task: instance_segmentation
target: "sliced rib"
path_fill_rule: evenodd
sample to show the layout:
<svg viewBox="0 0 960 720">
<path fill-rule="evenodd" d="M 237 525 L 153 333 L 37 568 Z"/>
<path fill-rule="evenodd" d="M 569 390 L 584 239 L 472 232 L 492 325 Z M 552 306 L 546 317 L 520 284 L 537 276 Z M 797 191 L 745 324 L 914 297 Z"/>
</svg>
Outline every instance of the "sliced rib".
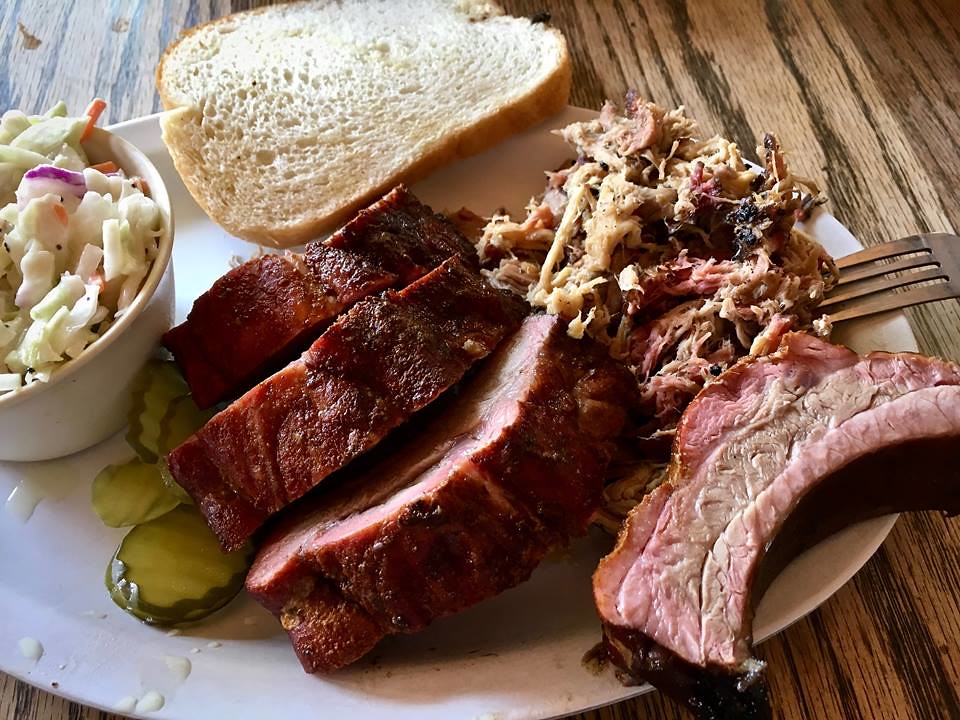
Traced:
<svg viewBox="0 0 960 720">
<path fill-rule="evenodd" d="M 898 510 L 941 509 L 960 513 L 960 471 L 955 459 L 960 436 L 960 368 L 950 363 L 913 354 L 873 353 L 864 357 L 804 334 L 787 334 L 779 351 L 767 357 L 742 361 L 701 392 L 685 412 L 679 426 L 668 480 L 631 512 L 614 551 L 602 561 L 594 577 L 595 602 L 604 624 L 605 643 L 614 662 L 636 678 L 647 680 L 686 703 L 704 718 L 757 718 L 770 716 L 759 664 L 751 655 L 752 609 L 767 580 L 798 551 L 848 523 Z"/>
<path fill-rule="evenodd" d="M 329 239 L 308 244 L 305 255 L 266 255 L 249 261 L 228 272 L 195 301 L 186 321 L 167 332 L 163 343 L 173 353 L 199 407 L 207 407 L 236 396 L 298 354 L 343 311 L 362 298 L 389 288 L 403 288 L 456 254 L 471 263 L 475 254 L 470 244 L 448 220 L 436 214 L 401 185 L 363 211 Z"/>
<path fill-rule="evenodd" d="M 415 437 L 333 491 L 306 498 L 296 514 L 275 529 L 260 551 L 247 578 L 247 589 L 281 620 L 306 671 L 333 671 L 362 657 L 386 634 L 416 632 L 437 618 L 463 609 L 525 580 L 549 549 L 583 533 L 600 501 L 605 465 L 625 416 L 624 401 L 636 386 L 629 374 L 601 351 L 567 337 L 562 322 L 554 316 L 529 317 L 520 330 L 493 355 L 448 407 Z"/>
<path fill-rule="evenodd" d="M 226 549 L 238 548 L 266 519 L 320 483 L 323 479 L 378 443 L 384 436 L 461 379 L 471 365 L 488 354 L 519 325 L 527 306 L 519 299 L 493 289 L 459 258 L 453 258 L 405 289 L 362 300 L 330 326 L 300 359 L 251 389 L 170 454 L 167 459 L 172 475 L 189 492 Z"/>
</svg>

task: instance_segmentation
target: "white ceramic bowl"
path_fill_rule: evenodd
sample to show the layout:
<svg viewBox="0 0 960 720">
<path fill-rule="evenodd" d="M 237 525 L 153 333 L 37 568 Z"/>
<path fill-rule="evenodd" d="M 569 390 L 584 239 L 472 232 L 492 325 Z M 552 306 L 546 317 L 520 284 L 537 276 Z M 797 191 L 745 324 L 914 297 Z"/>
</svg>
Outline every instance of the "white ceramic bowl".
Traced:
<svg viewBox="0 0 960 720">
<path fill-rule="evenodd" d="M 132 380 L 155 350 L 162 335 L 171 325 L 175 294 L 171 257 L 174 225 L 171 205 L 162 177 L 147 156 L 126 141 L 98 127 L 83 145 L 92 163 L 112 160 L 130 176 L 139 176 L 147 181 L 150 195 L 161 209 L 165 224 L 164 233 L 159 239 L 159 252 L 138 295 L 125 314 L 76 358 L 65 363 L 54 372 L 49 382 L 36 382 L 18 391 L 0 396 L 0 460 L 21 461 L 46 460 L 70 454 L 94 445 L 121 429 L 126 421 L 130 403 L 130 387 Z"/>
</svg>

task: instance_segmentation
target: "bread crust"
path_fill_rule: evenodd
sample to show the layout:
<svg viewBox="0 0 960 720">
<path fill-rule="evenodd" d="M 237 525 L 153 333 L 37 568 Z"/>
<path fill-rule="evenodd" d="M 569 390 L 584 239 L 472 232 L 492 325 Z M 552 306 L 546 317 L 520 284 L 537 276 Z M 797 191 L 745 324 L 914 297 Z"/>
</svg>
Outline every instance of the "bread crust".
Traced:
<svg viewBox="0 0 960 720">
<path fill-rule="evenodd" d="M 555 27 L 546 29 L 556 40 L 559 54 L 552 72 L 545 80 L 525 94 L 501 106 L 492 114 L 469 126 L 448 134 L 437 145 L 414 162 L 392 174 L 382 182 L 366 189 L 354 199 L 347 199 L 334 210 L 318 214 L 294 225 L 282 226 L 253 222 L 243 225 L 237 225 L 218 215 L 208 200 L 207 189 L 200 185 L 192 168 L 194 161 L 178 148 L 167 145 L 175 166 L 190 193 L 207 215 L 233 235 L 250 242 L 273 247 L 287 248 L 303 244 L 340 225 L 372 201 L 400 183 L 411 184 L 425 177 L 434 170 L 452 162 L 481 152 L 561 111 L 567 104 L 571 88 L 572 72 L 567 44 L 562 34 Z M 180 43 L 202 29 L 231 21 L 238 17 L 263 13 L 271 10 L 270 5 L 214 19 L 186 30 L 163 52 L 156 71 L 156 83 L 163 107 L 168 111 L 184 106 L 172 97 L 163 80 L 165 63 Z M 309 5 L 311 0 L 301 0 L 291 5 Z"/>
</svg>

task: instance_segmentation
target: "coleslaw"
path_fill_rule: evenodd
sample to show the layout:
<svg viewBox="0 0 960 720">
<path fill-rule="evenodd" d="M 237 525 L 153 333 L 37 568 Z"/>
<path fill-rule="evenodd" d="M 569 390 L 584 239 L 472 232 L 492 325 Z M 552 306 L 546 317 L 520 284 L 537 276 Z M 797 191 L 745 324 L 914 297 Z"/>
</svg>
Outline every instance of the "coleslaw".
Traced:
<svg viewBox="0 0 960 720">
<path fill-rule="evenodd" d="M 158 252 L 158 239 L 164 230 L 160 207 L 147 196 L 143 180 L 127 177 L 112 161 L 91 166 L 82 147 L 104 107 L 103 100 L 95 100 L 83 117 L 68 117 L 62 101 L 44 115 L 30 116 L 14 109 L 0 116 L 0 374 L 0 394 L 12 392 L 38 381 L 46 382 L 61 364 L 74 358 L 98 338 L 127 310 L 138 292 Z"/>
</svg>

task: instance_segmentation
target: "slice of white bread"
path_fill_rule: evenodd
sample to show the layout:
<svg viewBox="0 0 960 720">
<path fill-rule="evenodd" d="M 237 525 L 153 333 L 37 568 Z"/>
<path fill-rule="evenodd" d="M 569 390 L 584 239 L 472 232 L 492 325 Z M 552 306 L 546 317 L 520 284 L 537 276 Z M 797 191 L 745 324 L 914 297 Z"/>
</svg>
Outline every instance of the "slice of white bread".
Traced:
<svg viewBox="0 0 960 720">
<path fill-rule="evenodd" d="M 166 50 L 157 71 L 157 84 L 166 112 L 161 119 L 163 139 L 186 186 L 208 215 L 232 234 L 259 244 L 289 247 L 316 238 L 401 181 L 410 183 L 449 161 L 476 153 L 564 108 L 568 100 L 571 71 L 563 35 L 542 23 L 507 16 L 493 3 L 473 0 L 319 0 L 264 8 L 222 18 L 194 28 Z"/>
</svg>

